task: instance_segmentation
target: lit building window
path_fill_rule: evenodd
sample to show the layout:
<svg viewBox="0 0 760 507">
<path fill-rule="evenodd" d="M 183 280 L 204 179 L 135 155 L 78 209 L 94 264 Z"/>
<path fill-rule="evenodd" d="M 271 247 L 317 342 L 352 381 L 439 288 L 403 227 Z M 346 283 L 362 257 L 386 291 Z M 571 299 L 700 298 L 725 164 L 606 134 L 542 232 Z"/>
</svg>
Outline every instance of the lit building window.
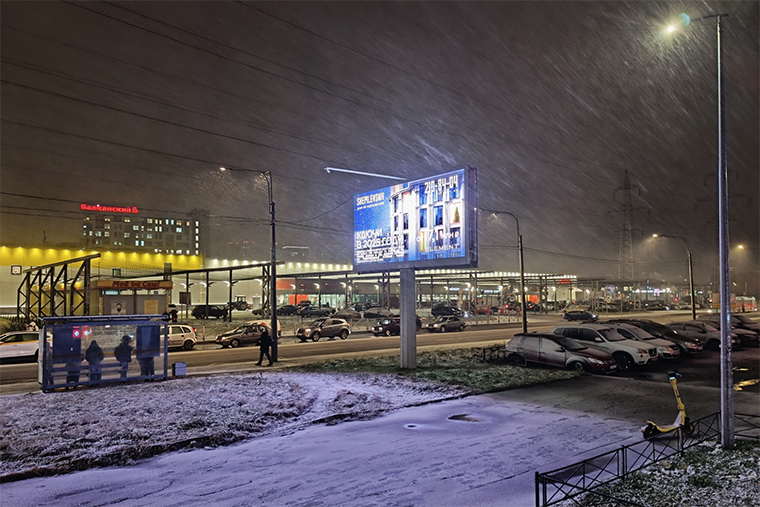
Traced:
<svg viewBox="0 0 760 507">
<path fill-rule="evenodd" d="M 110 232 L 108 231 L 107 230 L 104 234 L 105 237 L 109 237 L 110 236 Z"/>
<path fill-rule="evenodd" d="M 176 227 L 176 232 L 178 233 L 182 233 L 182 227 Z"/>
</svg>

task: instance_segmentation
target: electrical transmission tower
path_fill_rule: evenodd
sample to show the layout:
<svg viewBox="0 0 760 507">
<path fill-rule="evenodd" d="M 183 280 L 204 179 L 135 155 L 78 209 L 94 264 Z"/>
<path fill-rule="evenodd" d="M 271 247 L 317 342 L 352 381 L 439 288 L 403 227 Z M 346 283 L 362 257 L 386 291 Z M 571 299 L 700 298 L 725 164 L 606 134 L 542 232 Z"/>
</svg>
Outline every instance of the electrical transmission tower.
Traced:
<svg viewBox="0 0 760 507">
<path fill-rule="evenodd" d="M 633 212 L 642 209 L 648 209 L 642 207 L 634 208 L 632 198 L 632 191 L 635 189 L 640 197 L 641 192 L 640 187 L 631 185 L 627 169 L 625 170 L 623 185 L 615 189 L 613 193 L 614 200 L 618 192 L 622 192 L 622 205 L 610 211 L 610 213 L 618 213 L 622 214 L 622 222 L 620 227 L 618 279 L 625 286 L 627 281 L 631 287 L 635 282 L 634 254 L 633 249 L 633 233 L 635 229 L 633 225 Z M 640 305 L 640 294 L 634 291 L 634 300 L 637 307 Z"/>
</svg>

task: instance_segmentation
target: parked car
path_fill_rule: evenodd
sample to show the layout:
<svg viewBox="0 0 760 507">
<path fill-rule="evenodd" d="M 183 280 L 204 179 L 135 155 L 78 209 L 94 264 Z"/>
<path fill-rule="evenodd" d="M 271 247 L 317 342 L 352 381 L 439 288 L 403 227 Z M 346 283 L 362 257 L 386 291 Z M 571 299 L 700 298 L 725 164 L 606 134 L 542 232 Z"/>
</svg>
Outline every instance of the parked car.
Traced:
<svg viewBox="0 0 760 507">
<path fill-rule="evenodd" d="M 333 314 L 333 317 L 340 318 L 349 321 L 354 321 L 362 319 L 362 314 L 358 311 L 349 308 L 347 309 L 343 309 L 338 311 Z"/>
<path fill-rule="evenodd" d="M 305 342 L 308 338 L 315 342 L 319 341 L 321 337 L 338 337 L 343 340 L 347 339 L 351 331 L 349 323 L 343 319 L 331 317 L 327 318 L 321 318 L 314 321 L 307 326 L 298 328 L 296 335 L 300 342 Z"/>
<path fill-rule="evenodd" d="M 168 340 L 167 342 L 168 348 L 181 348 L 187 351 L 191 351 L 197 342 L 197 335 L 195 329 L 190 326 L 184 325 L 170 325 L 168 332 Z"/>
<path fill-rule="evenodd" d="M 308 305 L 300 310 L 299 315 L 303 317 L 324 316 L 331 315 L 335 311 L 333 308 L 325 306 L 320 307 L 315 305 Z"/>
<path fill-rule="evenodd" d="M 376 336 L 382 335 L 387 336 L 396 335 L 400 334 L 401 321 L 400 317 L 395 317 L 388 319 L 384 319 L 376 323 L 371 329 L 372 333 Z M 422 326 L 422 321 L 417 315 L 416 320 L 416 329 L 420 330 Z"/>
<path fill-rule="evenodd" d="M 598 320 L 598 316 L 588 311 L 582 310 L 571 310 L 563 313 L 563 319 L 570 321 L 574 321 L 593 322 Z"/>
<path fill-rule="evenodd" d="M 744 315 L 732 313 L 730 317 L 731 319 L 731 325 L 739 328 L 746 329 L 751 331 L 760 332 L 760 322 L 754 320 Z M 715 323 L 715 322 L 720 323 L 720 313 L 709 313 L 698 316 L 698 320 L 703 320 Z"/>
<path fill-rule="evenodd" d="M 258 323 L 248 322 L 232 330 L 219 335 L 215 339 L 216 343 L 220 345 L 224 348 L 230 347 L 235 348 L 242 345 L 258 345 L 260 339 L 263 332 L 267 327 Z"/>
<path fill-rule="evenodd" d="M 37 361 L 39 354 L 39 332 L 35 331 L 16 331 L 3 334 L 0 338 L 0 359 L 19 359 L 23 358 Z"/>
<path fill-rule="evenodd" d="M 681 335 L 697 339 L 703 343 L 703 347 L 708 350 L 719 350 L 721 342 L 720 330 L 713 326 L 711 322 L 702 320 L 694 320 L 683 322 L 673 322 L 666 325 Z M 741 340 L 737 334 L 731 332 L 732 348 L 737 347 L 741 347 Z"/>
<path fill-rule="evenodd" d="M 197 319 L 204 319 L 208 317 L 225 318 L 228 314 L 228 307 L 224 305 L 196 305 L 193 309 L 191 313 L 192 316 Z"/>
<path fill-rule="evenodd" d="M 429 323 L 426 327 L 429 332 L 439 332 L 443 333 L 449 331 L 463 331 L 467 325 L 459 316 L 442 316 L 433 322 Z"/>
<path fill-rule="evenodd" d="M 662 338 L 673 342 L 678 345 L 681 352 L 682 357 L 688 354 L 694 354 L 703 351 L 703 345 L 698 339 L 688 337 L 681 335 L 674 330 L 662 324 L 646 319 L 640 319 L 621 318 L 617 319 L 610 319 L 604 323 L 626 323 L 634 325 L 642 329 L 657 338 Z"/>
<path fill-rule="evenodd" d="M 644 342 L 649 345 L 657 348 L 659 359 L 664 360 L 673 360 L 681 357 L 680 348 L 674 342 L 660 338 L 656 338 L 642 329 L 630 324 L 620 323 L 606 323 L 606 325 L 611 327 L 625 338 L 631 340 Z"/>
<path fill-rule="evenodd" d="M 385 308 L 381 307 L 372 307 L 364 311 L 364 318 L 369 319 L 379 319 L 390 318 L 394 316 L 391 311 Z"/>
<path fill-rule="evenodd" d="M 742 345 L 748 347 L 754 347 L 758 346 L 760 339 L 758 333 L 747 328 L 734 326 L 733 323 L 734 321 L 732 317 L 731 333 L 737 335 Z M 721 323 L 719 319 L 711 320 L 702 319 L 702 321 L 706 322 L 715 327 L 720 331 Z"/>
<path fill-rule="evenodd" d="M 434 306 L 431 310 L 431 316 L 457 316 L 461 317 L 463 315 L 463 311 L 459 307 L 445 304 L 439 304 Z"/>
<path fill-rule="evenodd" d="M 594 373 L 608 373 L 617 369 L 616 361 L 610 354 L 597 349 L 588 347 L 573 339 L 560 335 L 548 333 L 535 333 L 525 334 L 521 333 L 515 335 L 506 347 L 508 364 L 521 364 L 532 363 L 544 365 L 549 365 L 578 370 L 582 369 Z"/>
<path fill-rule="evenodd" d="M 738 330 L 748 331 L 756 334 L 756 335 L 760 334 L 760 323 L 744 315 L 738 314 L 731 314 L 731 325 L 735 332 Z M 720 313 L 711 313 L 698 316 L 698 320 L 708 321 L 720 330 Z M 743 331 L 742 333 L 738 333 L 744 346 L 759 346 L 760 342 L 747 333 Z"/>
<path fill-rule="evenodd" d="M 281 315 L 285 316 L 290 315 L 296 315 L 301 310 L 297 306 L 288 304 L 277 307 L 277 316 Z"/>
<path fill-rule="evenodd" d="M 587 346 L 599 349 L 612 355 L 620 369 L 628 369 L 636 365 L 642 366 L 658 362 L 658 353 L 656 347 L 646 345 L 636 341 L 626 339 L 612 328 L 602 324 L 580 324 L 571 326 L 567 325 L 555 327 L 551 332 L 555 334 L 560 334 L 578 341 Z"/>
<path fill-rule="evenodd" d="M 670 310 L 670 307 L 661 301 L 653 301 L 651 302 L 644 302 L 643 305 L 645 310 L 650 311 L 659 311 Z"/>
</svg>

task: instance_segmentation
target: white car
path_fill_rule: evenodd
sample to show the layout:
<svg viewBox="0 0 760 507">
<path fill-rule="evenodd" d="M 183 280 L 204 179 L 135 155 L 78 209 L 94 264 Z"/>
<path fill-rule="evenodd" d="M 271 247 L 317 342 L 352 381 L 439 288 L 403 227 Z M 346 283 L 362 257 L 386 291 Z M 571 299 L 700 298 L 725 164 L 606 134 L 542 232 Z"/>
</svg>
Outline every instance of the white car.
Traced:
<svg viewBox="0 0 760 507">
<path fill-rule="evenodd" d="M 677 359 L 681 356 L 679 347 L 671 341 L 660 338 L 656 338 L 644 330 L 633 325 L 621 323 L 605 323 L 624 337 L 631 340 L 645 342 L 651 346 L 655 346 L 658 352 L 659 358 L 665 360 L 672 360 Z"/>
<path fill-rule="evenodd" d="M 0 359 L 21 358 L 28 358 L 37 361 L 39 353 L 39 332 L 35 331 L 17 331 L 10 332 L 0 336 Z"/>
<path fill-rule="evenodd" d="M 579 325 L 566 325 L 555 327 L 551 332 L 555 334 L 560 334 L 574 339 L 587 346 L 599 349 L 611 355 L 616 360 L 619 369 L 625 370 L 637 365 L 641 366 L 658 362 L 657 348 L 644 342 L 633 341 L 625 338 L 608 325 L 596 324 L 581 324 Z"/>
<path fill-rule="evenodd" d="M 184 325 L 169 325 L 168 348 L 182 348 L 187 351 L 192 350 L 197 341 L 197 337 L 195 329 L 190 326 Z"/>
</svg>

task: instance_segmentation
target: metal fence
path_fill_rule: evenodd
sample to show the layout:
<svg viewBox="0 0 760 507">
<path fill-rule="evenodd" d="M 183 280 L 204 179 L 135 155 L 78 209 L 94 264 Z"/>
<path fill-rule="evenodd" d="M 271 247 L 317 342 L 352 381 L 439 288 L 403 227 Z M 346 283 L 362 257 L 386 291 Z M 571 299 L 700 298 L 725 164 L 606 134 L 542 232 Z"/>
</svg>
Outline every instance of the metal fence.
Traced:
<svg viewBox="0 0 760 507">
<path fill-rule="evenodd" d="M 549 472 L 537 472 L 535 476 L 536 507 L 547 507 L 571 500 L 576 505 L 581 505 L 575 497 L 583 493 L 594 495 L 615 502 L 620 506 L 647 507 L 638 503 L 614 497 L 596 490 L 601 486 L 620 480 L 624 480 L 627 475 L 679 453 L 704 441 L 720 438 L 720 412 L 693 421 L 696 430 L 690 435 L 686 435 L 679 429 L 672 433 L 655 439 L 642 441 L 613 450 Z M 734 414 L 735 422 L 735 437 L 760 439 L 760 415 Z"/>
</svg>

